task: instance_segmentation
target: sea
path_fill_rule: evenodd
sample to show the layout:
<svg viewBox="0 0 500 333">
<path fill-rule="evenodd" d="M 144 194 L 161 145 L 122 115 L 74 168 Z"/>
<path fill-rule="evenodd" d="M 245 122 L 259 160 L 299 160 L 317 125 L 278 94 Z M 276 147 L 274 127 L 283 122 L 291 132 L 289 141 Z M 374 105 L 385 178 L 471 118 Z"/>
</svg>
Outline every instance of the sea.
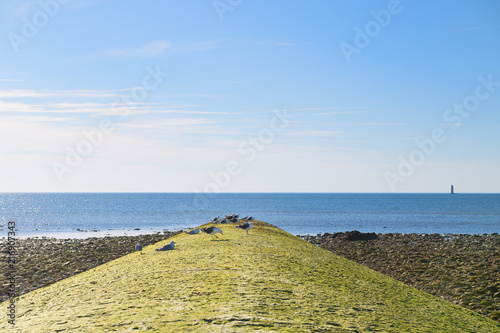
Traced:
<svg viewBox="0 0 500 333">
<path fill-rule="evenodd" d="M 16 236 L 23 238 L 32 237 L 83 238 L 101 236 L 130 235 L 189 229 L 211 221 L 215 217 L 234 213 L 270 223 L 295 235 L 312 235 L 357 230 L 363 232 L 388 233 L 487 234 L 500 232 L 500 194 L 429 194 L 357 193 L 232 193 L 214 194 L 192 193 L 2 193 L 0 197 L 0 238 L 7 236 L 9 222 L 15 222 Z"/>
</svg>

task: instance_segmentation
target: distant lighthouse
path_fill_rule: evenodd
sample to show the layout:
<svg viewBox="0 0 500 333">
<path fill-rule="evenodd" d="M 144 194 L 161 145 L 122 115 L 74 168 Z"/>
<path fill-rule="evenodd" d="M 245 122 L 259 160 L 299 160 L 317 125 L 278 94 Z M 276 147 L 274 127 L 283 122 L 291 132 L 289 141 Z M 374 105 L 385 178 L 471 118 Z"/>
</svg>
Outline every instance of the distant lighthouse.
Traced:
<svg viewBox="0 0 500 333">
<path fill-rule="evenodd" d="M 455 186 L 451 185 L 451 194 L 454 194 L 454 187 Z"/>
</svg>

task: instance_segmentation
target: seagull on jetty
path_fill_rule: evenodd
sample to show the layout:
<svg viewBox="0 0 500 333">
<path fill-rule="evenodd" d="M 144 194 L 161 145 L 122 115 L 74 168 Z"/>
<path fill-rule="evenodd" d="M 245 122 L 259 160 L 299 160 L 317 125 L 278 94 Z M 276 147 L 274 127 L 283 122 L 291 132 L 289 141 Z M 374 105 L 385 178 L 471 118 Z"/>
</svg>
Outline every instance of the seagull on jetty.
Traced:
<svg viewBox="0 0 500 333">
<path fill-rule="evenodd" d="M 223 234 L 222 230 L 216 227 L 210 227 L 206 228 L 202 228 L 201 231 L 208 234 L 212 235 L 212 240 L 213 238 L 214 235 L 217 239 L 218 237 L 214 234 L 218 233 Z"/>
<path fill-rule="evenodd" d="M 246 230 L 246 231 L 248 235 L 248 231 L 253 227 L 253 223 L 249 222 L 245 222 L 247 223 L 244 223 L 238 226 L 236 226 L 236 228 L 240 228 L 241 229 Z"/>
<path fill-rule="evenodd" d="M 156 249 L 156 251 L 161 251 L 174 250 L 175 246 L 175 242 L 173 241 L 169 242 L 171 243 L 165 245 L 161 248 L 160 249 Z"/>
<path fill-rule="evenodd" d="M 225 218 L 229 220 L 237 219 L 239 216 L 238 214 L 233 214 L 231 215 L 226 215 Z"/>
<path fill-rule="evenodd" d="M 200 233 L 200 232 L 199 228 L 195 228 L 195 229 L 188 231 L 186 231 L 186 234 L 190 234 L 192 235 Z"/>
</svg>

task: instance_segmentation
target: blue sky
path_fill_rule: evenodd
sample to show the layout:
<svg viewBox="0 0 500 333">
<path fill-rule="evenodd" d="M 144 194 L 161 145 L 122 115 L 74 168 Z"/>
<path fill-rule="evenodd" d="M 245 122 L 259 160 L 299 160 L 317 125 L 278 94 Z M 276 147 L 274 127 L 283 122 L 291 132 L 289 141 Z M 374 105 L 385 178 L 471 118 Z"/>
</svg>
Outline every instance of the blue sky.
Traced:
<svg viewBox="0 0 500 333">
<path fill-rule="evenodd" d="M 0 191 L 9 192 L 446 192 L 453 183 L 457 192 L 500 192 L 500 168 L 500 4 L 496 1 L 287 1 L 206 0 L 201 1 L 51 0 L 42 1 L 0 0 L 1 30 L 0 57 Z"/>
</svg>

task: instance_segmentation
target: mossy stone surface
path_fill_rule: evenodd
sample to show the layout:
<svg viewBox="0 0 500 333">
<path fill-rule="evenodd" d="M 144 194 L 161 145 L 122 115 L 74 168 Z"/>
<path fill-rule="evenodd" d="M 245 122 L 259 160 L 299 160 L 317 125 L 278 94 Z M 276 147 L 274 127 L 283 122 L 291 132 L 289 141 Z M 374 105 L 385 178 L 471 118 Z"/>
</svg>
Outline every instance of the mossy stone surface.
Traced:
<svg viewBox="0 0 500 333">
<path fill-rule="evenodd" d="M 142 254 L 136 252 L 22 296 L 16 303 L 18 309 L 15 328 L 8 324 L 6 315 L 0 316 L 0 331 L 27 332 L 234 332 L 500 332 L 500 326 L 493 321 L 449 302 L 419 291 L 384 275 L 335 255 L 273 226 L 257 221 L 248 234 L 232 225 L 219 226 L 225 234 L 214 240 L 207 234 L 192 235 L 180 234 L 144 249 Z M 176 242 L 176 250 L 163 252 L 154 251 L 172 240 Z M 6 309 L 7 303 L 1 303 L 0 307 Z"/>
</svg>

